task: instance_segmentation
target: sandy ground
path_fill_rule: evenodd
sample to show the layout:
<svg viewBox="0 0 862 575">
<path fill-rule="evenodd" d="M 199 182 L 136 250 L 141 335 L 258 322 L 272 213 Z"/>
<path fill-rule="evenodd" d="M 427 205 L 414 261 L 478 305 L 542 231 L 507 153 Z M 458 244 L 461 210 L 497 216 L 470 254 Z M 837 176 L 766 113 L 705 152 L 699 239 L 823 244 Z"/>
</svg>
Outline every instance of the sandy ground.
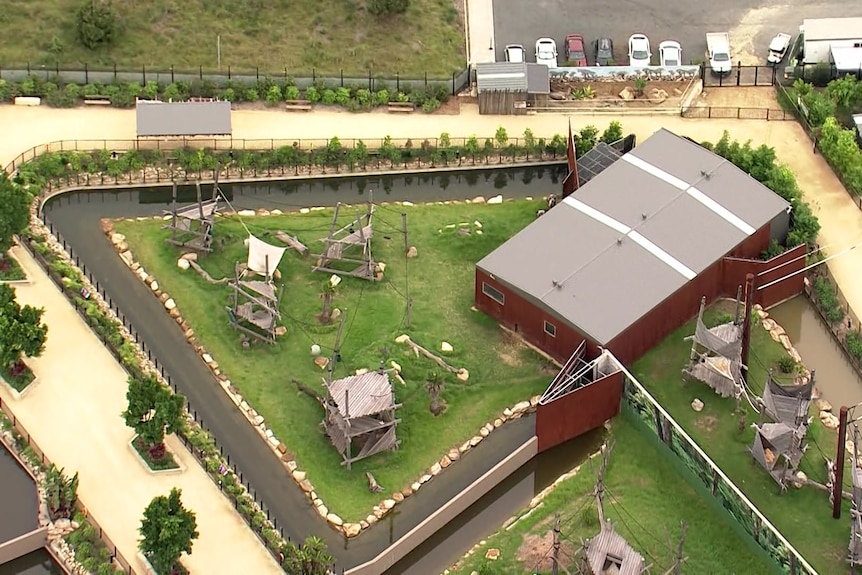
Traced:
<svg viewBox="0 0 862 575">
<path fill-rule="evenodd" d="M 138 530 L 144 509 L 155 496 L 168 494 L 173 487 L 181 488 L 183 504 L 197 514 L 197 527 L 200 535 L 193 545 L 193 553 L 182 560 L 192 573 L 282 573 L 279 566 L 193 457 L 175 436 L 167 437 L 167 445 L 183 467 L 183 472 L 151 473 L 130 446 L 135 431 L 125 426 L 120 414 L 126 407 L 126 373 L 28 253 L 18 246 L 12 252 L 26 270 L 30 283 L 15 286 L 20 303 L 46 307 L 45 319 L 50 331 L 43 356 L 27 361 L 37 378 L 20 397 L 13 397 L 7 386 L 0 386 L 0 397 L 11 406 L 17 418 L 50 460 L 60 467 L 80 474 L 79 497 L 137 573 L 148 573 L 137 552 Z"/>
</svg>

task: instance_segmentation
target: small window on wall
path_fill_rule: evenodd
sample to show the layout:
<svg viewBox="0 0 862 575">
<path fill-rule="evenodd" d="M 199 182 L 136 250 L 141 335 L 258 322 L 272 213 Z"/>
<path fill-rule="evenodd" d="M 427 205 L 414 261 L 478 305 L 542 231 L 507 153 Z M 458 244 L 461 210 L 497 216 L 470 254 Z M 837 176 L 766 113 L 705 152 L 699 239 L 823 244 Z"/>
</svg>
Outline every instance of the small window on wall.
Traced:
<svg viewBox="0 0 862 575">
<path fill-rule="evenodd" d="M 505 299 L 503 293 L 495 288 L 484 282 L 483 282 L 482 286 L 482 290 L 483 294 L 495 301 L 501 305 L 504 305 Z"/>
<path fill-rule="evenodd" d="M 549 321 L 544 321 L 544 332 L 549 335 L 553 337 L 557 336 L 556 335 L 556 327 L 555 325 L 548 322 Z"/>
</svg>

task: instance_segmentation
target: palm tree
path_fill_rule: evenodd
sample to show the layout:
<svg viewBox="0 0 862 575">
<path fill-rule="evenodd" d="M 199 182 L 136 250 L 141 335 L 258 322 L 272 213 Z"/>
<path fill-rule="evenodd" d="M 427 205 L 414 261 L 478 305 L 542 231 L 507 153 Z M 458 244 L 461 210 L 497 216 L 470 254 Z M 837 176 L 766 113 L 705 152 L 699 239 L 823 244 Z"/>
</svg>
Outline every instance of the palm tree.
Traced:
<svg viewBox="0 0 862 575">
<path fill-rule="evenodd" d="M 330 280 L 326 280 L 322 284 L 320 296 L 322 300 L 322 310 L 318 320 L 323 324 L 327 324 L 331 323 L 331 308 L 332 302 L 335 292 L 335 288 Z"/>
<path fill-rule="evenodd" d="M 78 478 L 77 473 L 70 478 L 66 477 L 63 469 L 59 469 L 52 464 L 50 468 L 46 472 L 44 484 L 45 493 L 52 519 L 65 518 L 71 518 L 77 498 Z"/>
</svg>

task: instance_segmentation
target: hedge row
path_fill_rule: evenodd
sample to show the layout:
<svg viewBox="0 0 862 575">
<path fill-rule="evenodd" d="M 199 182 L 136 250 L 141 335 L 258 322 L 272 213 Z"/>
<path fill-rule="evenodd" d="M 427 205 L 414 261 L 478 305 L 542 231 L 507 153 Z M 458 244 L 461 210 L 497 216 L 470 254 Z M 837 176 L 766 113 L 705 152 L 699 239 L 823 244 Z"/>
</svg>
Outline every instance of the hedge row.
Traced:
<svg viewBox="0 0 862 575">
<path fill-rule="evenodd" d="M 406 84 L 398 89 L 391 87 L 381 87 L 373 91 L 361 86 L 332 87 L 320 80 L 303 91 L 290 81 L 280 82 L 266 77 L 253 83 L 230 81 L 224 86 L 205 80 L 188 82 L 183 80 L 167 84 L 155 81 L 147 82 L 144 86 L 136 82 L 118 82 L 106 84 L 89 84 L 63 83 L 57 78 L 50 80 L 32 75 L 19 82 L 0 79 L 0 101 L 11 101 L 18 96 L 37 96 L 43 98 L 46 104 L 52 107 L 64 108 L 77 106 L 84 100 L 97 96 L 108 97 L 112 106 L 124 108 L 134 106 L 137 98 L 152 100 L 175 101 L 185 101 L 191 98 L 214 98 L 238 103 L 263 101 L 267 106 L 277 106 L 286 101 L 307 100 L 313 104 L 338 105 L 352 111 L 363 111 L 394 102 L 410 102 L 430 114 L 451 97 L 448 88 L 436 83 L 417 90 Z M 377 86 L 383 86 L 383 82 L 377 81 Z"/>
</svg>

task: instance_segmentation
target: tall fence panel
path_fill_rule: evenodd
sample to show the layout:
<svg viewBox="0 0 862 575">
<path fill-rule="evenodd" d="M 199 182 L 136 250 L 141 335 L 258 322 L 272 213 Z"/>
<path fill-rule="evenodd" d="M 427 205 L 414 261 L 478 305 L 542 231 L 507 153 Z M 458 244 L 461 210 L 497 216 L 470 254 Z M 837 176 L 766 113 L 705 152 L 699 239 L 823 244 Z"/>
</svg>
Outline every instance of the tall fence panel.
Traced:
<svg viewBox="0 0 862 575">
<path fill-rule="evenodd" d="M 624 366 L 620 365 L 624 375 L 624 391 L 622 412 L 631 418 L 647 432 L 655 436 L 691 475 L 692 479 L 706 490 L 751 539 L 753 543 L 769 555 L 782 572 L 789 575 L 817 575 L 816 571 L 727 476 L 703 451 L 697 444 Z"/>
<path fill-rule="evenodd" d="M 778 108 L 734 107 L 698 106 L 691 106 L 682 110 L 682 116 L 686 118 L 705 119 L 744 119 L 778 121 L 795 120 L 795 115 L 791 112 Z"/>
<path fill-rule="evenodd" d="M 739 63 L 725 73 L 720 73 L 705 64 L 701 69 L 703 82 L 705 87 L 739 87 L 774 86 L 779 76 L 778 68 L 770 65 L 755 65 L 749 66 Z"/>
</svg>

